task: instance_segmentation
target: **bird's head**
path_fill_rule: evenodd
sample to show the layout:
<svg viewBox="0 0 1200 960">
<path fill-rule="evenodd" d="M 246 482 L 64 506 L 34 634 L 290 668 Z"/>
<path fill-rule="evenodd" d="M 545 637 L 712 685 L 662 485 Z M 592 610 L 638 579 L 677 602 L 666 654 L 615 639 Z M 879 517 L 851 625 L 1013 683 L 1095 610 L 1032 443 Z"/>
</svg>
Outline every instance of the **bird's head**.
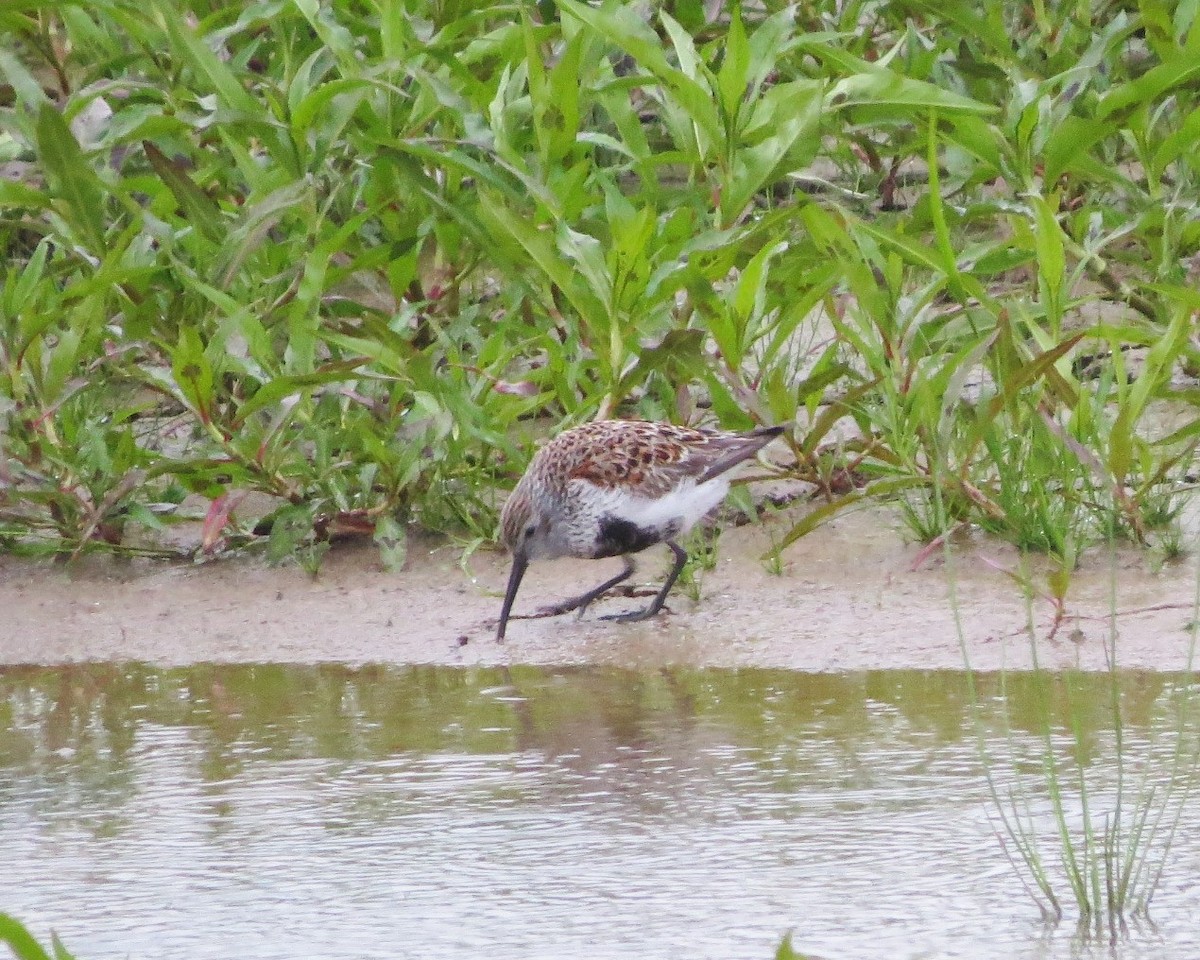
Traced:
<svg viewBox="0 0 1200 960">
<path fill-rule="evenodd" d="M 551 555 L 551 523 L 546 511 L 542 510 L 526 484 L 522 482 L 511 494 L 501 513 L 499 539 L 512 555 L 512 566 L 497 631 L 497 641 L 503 641 L 507 623 L 516 594 L 529 561 Z"/>
</svg>

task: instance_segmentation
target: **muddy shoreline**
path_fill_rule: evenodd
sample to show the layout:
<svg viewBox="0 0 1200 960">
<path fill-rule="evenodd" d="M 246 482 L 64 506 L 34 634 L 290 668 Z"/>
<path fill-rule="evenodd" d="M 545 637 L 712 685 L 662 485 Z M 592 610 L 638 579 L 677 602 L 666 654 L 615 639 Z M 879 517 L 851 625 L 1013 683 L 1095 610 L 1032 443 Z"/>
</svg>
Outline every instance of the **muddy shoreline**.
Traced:
<svg viewBox="0 0 1200 960">
<path fill-rule="evenodd" d="M 833 520 L 785 552 L 782 575 L 770 574 L 758 559 L 770 542 L 767 525 L 729 529 L 721 535 L 717 568 L 704 573 L 699 604 L 678 590 L 670 599 L 671 614 L 645 623 L 617 624 L 596 620 L 596 614 L 627 609 L 646 600 L 615 597 L 595 606 L 585 618 L 514 619 L 503 645 L 491 636 L 508 567 L 505 555 L 481 549 L 462 567 L 457 546 L 426 538 L 413 540 L 404 572 L 387 574 L 370 543 L 336 547 L 315 579 L 296 567 L 272 568 L 255 558 L 228 558 L 199 565 L 92 558 L 72 567 L 0 558 L 0 664 L 130 660 L 165 666 L 205 662 L 322 662 L 465 665 L 605 665 L 645 669 L 665 665 L 785 668 L 819 672 L 876 669 L 962 669 L 965 653 L 975 670 L 1026 669 L 1036 660 L 1048 668 L 1105 669 L 1113 626 L 1120 667 L 1155 670 L 1186 670 L 1195 640 L 1191 629 L 1198 579 L 1195 558 L 1162 566 L 1137 547 L 1090 553 L 1073 576 L 1066 605 L 1069 616 L 1052 640 L 1053 607 L 1043 598 L 1026 599 L 1020 586 L 993 566 L 1018 567 L 1013 549 L 979 534 L 955 544 L 949 562 L 939 554 L 912 571 L 920 546 L 906 540 L 892 513 L 872 508 Z M 521 614 L 595 584 L 619 562 L 562 562 L 532 566 L 516 608 Z M 635 581 L 652 588 L 666 565 L 666 549 L 643 553 Z"/>
</svg>

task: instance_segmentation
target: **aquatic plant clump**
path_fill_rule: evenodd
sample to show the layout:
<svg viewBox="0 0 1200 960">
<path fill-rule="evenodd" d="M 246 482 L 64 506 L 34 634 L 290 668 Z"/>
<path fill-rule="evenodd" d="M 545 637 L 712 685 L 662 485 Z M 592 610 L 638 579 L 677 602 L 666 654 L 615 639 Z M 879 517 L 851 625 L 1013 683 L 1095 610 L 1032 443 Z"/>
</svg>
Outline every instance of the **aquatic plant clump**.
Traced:
<svg viewBox="0 0 1200 960">
<path fill-rule="evenodd" d="M 1151 902 L 1170 862 L 1174 842 L 1191 803 L 1200 767 L 1200 731 L 1196 723 L 1196 684 L 1192 669 L 1200 607 L 1200 580 L 1192 600 L 1188 668 L 1146 700 L 1131 689 L 1118 666 L 1115 581 L 1105 649 L 1108 673 L 1093 676 L 1080 671 L 1050 672 L 1039 665 L 1040 632 L 1034 626 L 1031 604 L 1027 632 L 1034 673 L 1012 692 L 1008 673 L 1000 673 L 1000 694 L 987 704 L 978 694 L 960 621 L 959 630 L 980 754 L 999 844 L 1046 921 L 1058 924 L 1072 907 L 1081 937 L 1115 943 L 1128 935 L 1130 921 L 1149 919 Z M 986 745 L 984 726 L 998 721 L 1006 731 L 1006 751 Z M 1017 728 L 1038 734 L 1037 748 L 1013 734 Z M 1133 731 L 1132 715 L 1138 718 L 1140 729 Z M 1147 727 L 1147 715 L 1157 715 Z"/>
<path fill-rule="evenodd" d="M 490 540 L 499 496 L 526 467 L 530 419 L 566 424 L 622 415 L 735 428 L 799 420 L 790 472 L 812 483 L 824 501 L 775 544 L 781 551 L 828 516 L 867 498 L 901 498 L 914 533 L 931 541 L 962 523 L 977 524 L 1025 548 L 1064 555 L 1114 533 L 1138 542 L 1170 541 L 1198 433 L 1192 259 L 1196 252 L 1195 9 L 951 4 L 918 9 L 903 3 L 597 6 L 570 0 L 530 5 L 202 2 L 109 0 L 84 6 L 29 2 L 0 11 L 0 249 L 0 549 L 71 554 L 89 550 L 211 554 L 250 543 L 315 566 L 331 538 L 374 534 L 386 563 L 404 562 L 404 522 Z M 1154 416 L 1165 400 L 1184 412 L 1165 430 Z M 194 520 L 199 532 L 181 546 L 169 527 Z"/>
</svg>

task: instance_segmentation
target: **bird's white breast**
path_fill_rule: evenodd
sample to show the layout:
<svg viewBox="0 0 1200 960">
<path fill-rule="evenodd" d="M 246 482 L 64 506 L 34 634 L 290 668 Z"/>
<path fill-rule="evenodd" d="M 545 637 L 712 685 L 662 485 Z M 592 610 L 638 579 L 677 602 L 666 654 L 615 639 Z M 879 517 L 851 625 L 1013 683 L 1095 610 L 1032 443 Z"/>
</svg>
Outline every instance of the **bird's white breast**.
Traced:
<svg viewBox="0 0 1200 960">
<path fill-rule="evenodd" d="M 686 532 L 723 500 L 729 489 L 729 480 L 722 475 L 698 485 L 690 478 L 663 496 L 652 498 L 638 495 L 636 491 L 620 488 L 602 488 L 584 480 L 577 480 L 579 500 L 587 503 L 586 512 L 597 521 L 603 516 L 613 516 L 629 522 L 644 530 L 662 530 L 673 527 L 673 537 Z"/>
</svg>

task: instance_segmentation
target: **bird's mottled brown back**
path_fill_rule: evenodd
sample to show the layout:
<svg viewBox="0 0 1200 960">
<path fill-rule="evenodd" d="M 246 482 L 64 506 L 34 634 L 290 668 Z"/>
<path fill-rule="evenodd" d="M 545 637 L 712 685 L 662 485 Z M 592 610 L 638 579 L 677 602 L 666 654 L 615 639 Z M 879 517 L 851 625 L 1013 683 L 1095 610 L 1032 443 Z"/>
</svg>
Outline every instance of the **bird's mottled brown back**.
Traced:
<svg viewBox="0 0 1200 960">
<path fill-rule="evenodd" d="M 570 480 L 582 479 L 606 489 L 625 488 L 636 490 L 640 496 L 651 498 L 663 495 L 675 488 L 687 477 L 699 478 L 724 459 L 730 459 L 730 465 L 751 454 L 765 443 L 766 439 L 748 440 L 746 436 L 718 431 L 697 429 L 656 422 L 609 420 L 581 425 L 561 434 L 540 451 L 529 470 L 537 473 L 541 482 L 556 490 L 562 490 Z"/>
<path fill-rule="evenodd" d="M 646 496 L 656 496 L 675 486 L 681 474 L 687 473 L 687 464 L 697 446 L 707 442 L 708 433 L 667 424 L 632 421 L 600 421 L 576 428 L 564 436 L 569 443 L 564 445 L 566 479 L 584 479 L 602 488 L 625 487 L 637 488 Z"/>
</svg>

